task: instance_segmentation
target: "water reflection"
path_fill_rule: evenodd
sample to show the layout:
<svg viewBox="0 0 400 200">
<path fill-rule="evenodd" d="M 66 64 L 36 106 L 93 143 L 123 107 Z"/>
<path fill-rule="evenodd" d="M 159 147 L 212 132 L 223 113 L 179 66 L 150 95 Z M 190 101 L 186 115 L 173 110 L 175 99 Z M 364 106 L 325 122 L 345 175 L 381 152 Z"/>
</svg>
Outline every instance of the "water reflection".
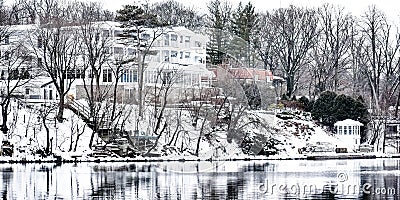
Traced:
<svg viewBox="0 0 400 200">
<path fill-rule="evenodd" d="M 102 164 L 94 163 L 65 164 L 60 166 L 49 164 L 0 164 L 1 188 L 1 195 L 3 199 L 47 199 L 52 198 L 75 199 L 343 199 L 397 199 L 400 191 L 400 159 L 378 159 L 376 160 L 339 160 L 317 161 L 280 161 L 216 162 L 193 162 L 135 163 L 106 163 Z"/>
</svg>

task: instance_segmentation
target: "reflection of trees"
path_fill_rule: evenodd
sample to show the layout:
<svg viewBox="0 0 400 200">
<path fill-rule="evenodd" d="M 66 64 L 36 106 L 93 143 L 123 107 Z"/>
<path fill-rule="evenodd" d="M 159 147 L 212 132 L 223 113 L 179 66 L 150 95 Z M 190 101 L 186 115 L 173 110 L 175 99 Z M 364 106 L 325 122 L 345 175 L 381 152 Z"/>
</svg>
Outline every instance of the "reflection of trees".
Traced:
<svg viewBox="0 0 400 200">
<path fill-rule="evenodd" d="M 8 195 L 8 191 L 13 191 L 9 188 L 13 178 L 13 169 L 10 167 L 8 167 L 1 170 L 2 178 L 3 187 L 1 193 L 2 199 L 8 199 L 9 193 Z"/>
<path fill-rule="evenodd" d="M 193 170 L 188 173 L 181 173 L 169 170 L 174 163 L 157 163 L 160 167 L 153 164 L 139 163 L 126 165 L 122 164 L 83 164 L 55 166 L 49 165 L 14 165 L 10 167 L 4 166 L 0 171 L 2 181 L 1 194 L 4 199 L 22 198 L 29 199 L 51 198 L 114 199 L 241 199 L 297 198 L 302 197 L 309 199 L 357 198 L 368 199 L 385 199 L 396 198 L 388 190 L 392 188 L 400 192 L 400 177 L 395 175 L 400 166 L 400 160 L 383 160 L 378 162 L 374 160 L 364 165 L 360 170 L 349 164 L 354 162 L 344 162 L 343 169 L 357 169 L 355 172 L 360 171 L 364 173 L 349 174 L 350 180 L 343 183 L 362 185 L 368 183 L 374 188 L 386 188 L 386 195 L 351 194 L 331 194 L 328 189 L 323 193 L 319 191 L 315 194 L 303 194 L 279 193 L 275 187 L 275 193 L 271 195 L 271 188 L 272 184 L 317 184 L 317 187 L 322 186 L 315 183 L 304 183 L 301 179 L 323 179 L 327 181 L 336 180 L 336 168 L 313 172 L 304 169 L 310 166 L 314 169 L 320 169 L 327 164 L 320 165 L 312 164 L 306 161 L 292 162 L 281 161 L 277 162 L 228 162 L 224 165 L 217 165 L 221 169 L 216 169 L 211 172 L 202 171 L 202 163 L 192 162 L 178 163 L 185 169 L 194 167 L 199 170 Z M 269 183 L 269 193 L 258 190 L 260 184 Z M 291 172 L 297 165 L 301 168 Z M 351 177 L 355 178 L 358 182 L 350 181 Z M 288 164 L 294 166 L 286 168 Z"/>
<path fill-rule="evenodd" d="M 91 175 L 90 180 L 90 189 L 91 193 L 89 196 L 92 198 L 108 199 L 125 198 L 127 197 L 139 199 L 143 193 L 143 190 L 149 188 L 148 193 L 149 195 L 159 197 L 160 195 L 158 191 L 158 175 L 150 175 L 155 172 L 154 165 L 146 165 L 138 166 L 140 165 L 130 164 L 132 165 L 114 166 L 103 166 L 99 165 L 93 166 Z M 154 195 L 150 193 L 155 192 Z"/>
</svg>

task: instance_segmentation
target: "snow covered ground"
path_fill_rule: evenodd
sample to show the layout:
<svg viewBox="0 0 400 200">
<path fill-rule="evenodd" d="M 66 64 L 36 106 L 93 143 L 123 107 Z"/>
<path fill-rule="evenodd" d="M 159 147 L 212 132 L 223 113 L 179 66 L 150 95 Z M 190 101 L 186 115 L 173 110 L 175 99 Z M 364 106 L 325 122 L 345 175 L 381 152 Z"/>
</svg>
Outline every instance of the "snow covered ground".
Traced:
<svg viewBox="0 0 400 200">
<path fill-rule="evenodd" d="M 256 155 L 266 148 L 266 143 L 270 142 L 272 147 L 279 153 L 268 158 L 298 158 L 303 156 L 298 150 L 307 146 L 326 146 L 335 147 L 342 143 L 335 136 L 316 124 L 311 120 L 307 118 L 288 119 L 284 120 L 277 117 L 273 111 L 247 111 L 234 126 L 239 127 L 233 131 L 219 130 L 212 126 L 208 120 L 204 121 L 207 128 L 201 131 L 201 125 L 193 126 L 193 120 L 189 111 L 172 108 L 168 108 L 165 115 L 171 130 L 162 135 L 157 146 L 154 151 L 160 153 L 163 157 L 153 158 L 146 158 L 139 156 L 135 159 L 152 159 L 176 160 L 183 159 L 187 160 L 208 159 L 217 160 L 232 159 L 265 158 Z M 46 130 L 42 121 L 44 107 L 40 105 L 26 106 L 13 102 L 9 119 L 9 125 L 10 129 L 9 140 L 14 146 L 14 156 L 7 159 L 22 160 L 43 160 L 39 153 L 45 151 L 47 138 Z M 93 152 L 89 147 L 89 142 L 92 132 L 78 116 L 66 108 L 64 115 L 65 120 L 62 124 L 54 120 L 54 116 L 57 110 L 55 109 L 47 114 L 45 123 L 49 130 L 49 140 L 51 144 L 51 152 L 69 160 L 74 160 L 76 156 L 80 160 L 96 160 L 88 156 Z M 154 123 L 151 119 L 152 112 L 149 108 L 144 121 L 140 123 L 139 128 L 146 131 L 154 127 Z M 198 156 L 194 155 L 200 133 L 202 135 L 199 146 Z M 181 131 L 176 135 L 172 135 L 178 121 Z M 130 119 L 127 125 L 130 129 L 134 129 L 134 119 Z M 100 138 L 95 138 L 96 142 L 101 142 Z M 247 151 L 242 150 L 247 145 Z M 81 134 L 78 139 L 77 134 Z"/>
</svg>

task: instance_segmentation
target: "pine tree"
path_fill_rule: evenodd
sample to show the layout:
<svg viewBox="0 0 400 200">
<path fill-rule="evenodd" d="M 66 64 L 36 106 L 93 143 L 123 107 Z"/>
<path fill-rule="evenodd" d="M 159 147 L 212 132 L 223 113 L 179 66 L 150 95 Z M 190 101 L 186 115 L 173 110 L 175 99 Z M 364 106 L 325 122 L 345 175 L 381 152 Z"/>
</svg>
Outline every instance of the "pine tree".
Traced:
<svg viewBox="0 0 400 200">
<path fill-rule="evenodd" d="M 146 56 L 151 53 L 151 48 L 155 40 L 163 34 L 162 24 L 159 23 L 156 16 L 152 14 L 146 12 L 142 7 L 135 5 L 125 5 L 122 9 L 117 11 L 116 20 L 122 23 L 121 27 L 124 28 L 124 32 L 118 36 L 122 38 L 122 42 L 128 45 L 136 46 L 136 55 L 130 58 L 121 61 L 116 64 L 125 64 L 135 62 L 138 64 L 138 96 L 139 112 L 139 116 L 142 116 L 143 108 L 143 94 L 144 80 L 145 62 Z M 141 35 L 145 30 L 147 28 L 154 28 L 153 35 L 149 38 L 142 38 Z"/>
<path fill-rule="evenodd" d="M 333 109 L 332 104 L 337 95 L 336 93 L 330 91 L 326 91 L 326 92 L 321 93 L 320 97 L 316 100 L 313 107 L 312 114 L 313 118 L 320 121 L 324 124 L 328 125 L 332 125 L 334 123 L 334 119 L 332 117 Z"/>
<path fill-rule="evenodd" d="M 209 18 L 210 23 L 208 26 L 210 31 L 209 35 L 210 39 L 207 46 L 207 53 L 208 63 L 215 65 L 222 64 L 224 56 L 226 55 L 227 48 L 229 41 L 230 34 L 227 33 L 228 27 L 230 26 L 231 10 L 231 5 L 227 2 L 222 2 L 219 0 L 215 0 L 210 2 L 208 6 L 209 14 L 208 18 Z"/>
<path fill-rule="evenodd" d="M 255 51 L 252 50 L 251 44 L 253 39 L 253 35 L 257 26 L 258 20 L 258 15 L 259 14 L 255 13 L 254 7 L 250 2 L 243 7 L 240 2 L 237 9 L 233 15 L 232 26 L 232 31 L 236 37 L 232 40 L 233 47 L 232 49 L 234 53 L 232 54 L 238 59 L 242 61 L 245 66 L 250 66 L 254 65 L 254 61 Z"/>
<path fill-rule="evenodd" d="M 321 94 L 319 98 L 315 102 L 312 111 L 312 115 L 315 119 L 319 120 L 324 124 L 328 126 L 333 127 L 334 123 L 347 119 L 358 120 L 366 126 L 370 119 L 367 107 L 361 98 L 355 99 L 349 96 L 342 94 L 337 96 L 335 92 L 327 91 Z"/>
</svg>

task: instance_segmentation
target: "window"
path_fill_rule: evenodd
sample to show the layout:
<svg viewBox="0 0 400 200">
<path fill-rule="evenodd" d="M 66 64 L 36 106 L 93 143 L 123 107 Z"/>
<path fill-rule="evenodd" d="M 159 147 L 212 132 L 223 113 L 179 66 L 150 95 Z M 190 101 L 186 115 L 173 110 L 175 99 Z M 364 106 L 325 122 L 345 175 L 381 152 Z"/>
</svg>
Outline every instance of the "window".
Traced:
<svg viewBox="0 0 400 200">
<path fill-rule="evenodd" d="M 41 99 L 41 96 L 39 95 L 29 95 L 29 99 Z"/>
<path fill-rule="evenodd" d="M 347 126 L 343 126 L 344 128 L 344 135 L 347 135 Z"/>
<path fill-rule="evenodd" d="M 197 47 L 201 47 L 202 44 L 198 41 L 195 41 L 195 46 Z"/>
<path fill-rule="evenodd" d="M 187 43 L 190 42 L 190 36 L 186 36 L 185 39 L 186 44 Z"/>
<path fill-rule="evenodd" d="M 133 77 L 132 75 L 133 79 L 132 77 L 132 82 L 137 82 L 138 81 L 138 77 L 137 70 L 133 70 Z"/>
<path fill-rule="evenodd" d="M 114 53 L 117 54 L 123 54 L 124 50 L 123 51 L 123 47 L 114 47 Z"/>
<path fill-rule="evenodd" d="M 348 126 L 348 131 L 349 135 L 352 135 L 352 127 L 350 126 Z"/>
<path fill-rule="evenodd" d="M 185 52 L 185 58 L 190 58 L 190 52 Z"/>
<path fill-rule="evenodd" d="M 169 35 L 168 34 L 164 34 L 164 44 L 165 46 L 169 46 Z"/>
<path fill-rule="evenodd" d="M 183 36 L 180 36 L 180 43 L 183 43 Z"/>
<path fill-rule="evenodd" d="M 103 69 L 103 82 L 112 82 L 112 69 Z"/>
<path fill-rule="evenodd" d="M 7 46 L 10 42 L 9 39 L 9 35 L 6 35 L 4 41 L 4 42 Z"/>
<path fill-rule="evenodd" d="M 42 42 L 43 44 L 42 40 L 43 39 L 39 37 L 38 40 L 37 48 L 38 46 L 38 48 L 42 48 Z"/>
<path fill-rule="evenodd" d="M 173 34 L 171 34 L 171 41 L 177 41 L 178 37 L 177 35 Z"/>
<path fill-rule="evenodd" d="M 8 51 L 6 51 L 4 55 L 4 59 L 7 60 L 11 59 L 10 58 L 10 52 Z"/>
<path fill-rule="evenodd" d="M 30 89 L 28 88 L 25 89 L 25 94 L 28 95 L 30 94 Z"/>
<path fill-rule="evenodd" d="M 125 96 L 127 99 L 131 99 L 134 98 L 134 89 L 127 88 L 129 89 L 124 89 L 125 91 Z"/>
<path fill-rule="evenodd" d="M 37 67 L 41 67 L 42 65 L 42 58 L 39 57 L 37 60 Z"/>
<path fill-rule="evenodd" d="M 110 53 L 110 47 L 104 47 L 103 52 L 103 53 L 108 54 Z"/>
<path fill-rule="evenodd" d="M 338 134 L 341 135 L 342 135 L 342 126 L 338 126 Z"/>
<path fill-rule="evenodd" d="M 84 78 L 85 74 L 84 75 L 84 70 L 82 69 L 69 69 L 67 72 L 67 76 L 66 74 L 67 79 L 79 79 Z"/>
<path fill-rule="evenodd" d="M 176 51 L 171 51 L 171 57 L 177 57 L 178 52 Z"/>
<path fill-rule="evenodd" d="M 162 76 L 161 80 L 162 78 L 162 83 L 165 84 L 169 84 L 172 78 L 172 73 L 174 73 L 170 71 L 168 72 L 162 72 Z"/>
<path fill-rule="evenodd" d="M 136 50 L 132 48 L 128 48 L 127 52 L 128 50 L 128 55 L 136 55 Z"/>
<path fill-rule="evenodd" d="M 150 38 L 150 34 L 147 33 L 143 33 L 142 35 L 142 39 L 145 40 L 149 40 Z"/>
<path fill-rule="evenodd" d="M 46 99 L 44 100 L 48 99 L 47 91 L 48 90 L 44 89 L 44 98 L 42 99 Z"/>
<path fill-rule="evenodd" d="M 122 73 L 121 82 L 137 82 L 137 71 L 133 69 L 124 69 Z"/>
<path fill-rule="evenodd" d="M 119 30 L 115 30 L 114 33 L 114 37 L 122 37 L 123 35 L 123 31 Z"/>
<path fill-rule="evenodd" d="M 104 30 L 103 33 L 103 37 L 110 37 L 110 31 L 108 30 Z"/>
</svg>

